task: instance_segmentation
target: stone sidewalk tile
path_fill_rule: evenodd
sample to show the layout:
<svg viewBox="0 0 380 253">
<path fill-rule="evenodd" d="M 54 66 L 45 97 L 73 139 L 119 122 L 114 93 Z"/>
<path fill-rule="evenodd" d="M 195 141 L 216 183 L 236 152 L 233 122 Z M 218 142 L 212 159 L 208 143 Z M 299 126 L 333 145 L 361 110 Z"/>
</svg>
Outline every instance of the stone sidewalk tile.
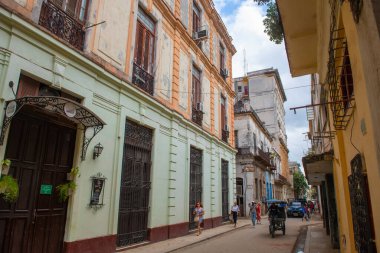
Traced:
<svg viewBox="0 0 380 253">
<path fill-rule="evenodd" d="M 330 238 L 326 233 L 322 222 L 318 222 L 309 226 L 308 225 L 307 238 L 306 236 L 305 248 L 304 252 L 307 253 L 338 253 L 339 251 L 340 250 L 335 250 L 331 248 Z"/>
<path fill-rule="evenodd" d="M 143 243 L 142 246 L 132 247 L 128 247 L 121 251 L 118 250 L 118 253 L 159 253 L 170 252 L 193 244 L 201 242 L 236 229 L 242 228 L 248 226 L 252 224 L 250 219 L 243 218 L 238 219 L 237 227 L 235 229 L 233 224 L 227 224 L 214 228 L 203 230 L 202 231 L 201 235 L 197 236 L 195 232 L 188 235 L 166 240 L 154 243 Z M 263 220 L 267 217 L 262 217 Z"/>
</svg>

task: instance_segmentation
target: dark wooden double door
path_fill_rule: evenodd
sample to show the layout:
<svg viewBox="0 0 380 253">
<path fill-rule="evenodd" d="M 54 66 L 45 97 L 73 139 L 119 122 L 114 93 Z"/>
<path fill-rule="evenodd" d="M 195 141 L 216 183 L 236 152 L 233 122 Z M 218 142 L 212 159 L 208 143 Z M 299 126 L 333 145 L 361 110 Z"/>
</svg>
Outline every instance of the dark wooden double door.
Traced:
<svg viewBox="0 0 380 253">
<path fill-rule="evenodd" d="M 66 173 L 70 171 L 72 165 L 76 132 L 74 126 L 64 126 L 57 122 L 53 122 L 46 116 L 32 117 L 30 113 L 19 113 L 12 121 L 8 139 L 5 157 L 11 159 L 12 163 L 9 174 L 16 178 L 19 185 L 19 197 L 16 203 L 9 204 L 0 199 L 0 252 L 5 253 L 58 253 L 63 251 L 63 238 L 65 227 L 67 203 L 59 202 L 55 186 L 66 182 Z M 41 188 L 46 189 L 41 193 Z M 51 193 L 47 189 L 51 187 Z"/>
</svg>

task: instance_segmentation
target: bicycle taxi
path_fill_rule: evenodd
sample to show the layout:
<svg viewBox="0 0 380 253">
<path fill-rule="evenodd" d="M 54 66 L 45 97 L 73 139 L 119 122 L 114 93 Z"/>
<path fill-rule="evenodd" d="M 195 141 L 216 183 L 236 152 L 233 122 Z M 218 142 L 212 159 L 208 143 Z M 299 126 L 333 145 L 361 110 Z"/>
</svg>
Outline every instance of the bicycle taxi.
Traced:
<svg viewBox="0 0 380 253">
<path fill-rule="evenodd" d="M 283 235 L 285 235 L 286 227 L 285 223 L 286 219 L 286 208 L 287 202 L 279 200 L 273 199 L 267 201 L 268 207 L 269 230 L 270 235 L 271 235 L 273 239 L 275 236 L 275 231 L 280 230 L 282 231 Z"/>
</svg>

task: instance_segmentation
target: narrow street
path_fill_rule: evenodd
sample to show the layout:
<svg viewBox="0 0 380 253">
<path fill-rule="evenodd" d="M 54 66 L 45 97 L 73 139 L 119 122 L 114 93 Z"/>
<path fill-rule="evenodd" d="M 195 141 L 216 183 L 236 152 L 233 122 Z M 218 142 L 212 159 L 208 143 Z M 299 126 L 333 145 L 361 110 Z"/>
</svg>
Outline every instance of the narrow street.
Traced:
<svg viewBox="0 0 380 253">
<path fill-rule="evenodd" d="M 249 225 L 239 229 L 233 230 L 229 232 L 205 241 L 173 251 L 172 252 L 180 253 L 195 252 L 216 252 L 220 253 L 227 252 L 225 253 L 237 252 L 241 253 L 248 252 L 262 253 L 277 252 L 291 252 L 297 239 L 301 226 L 306 224 L 306 222 L 302 222 L 300 218 L 289 218 L 286 222 L 286 235 L 282 235 L 282 231 L 276 231 L 276 235 L 274 239 L 269 235 L 268 226 L 268 220 L 263 220 L 262 224 L 256 225 L 256 228 Z"/>
</svg>

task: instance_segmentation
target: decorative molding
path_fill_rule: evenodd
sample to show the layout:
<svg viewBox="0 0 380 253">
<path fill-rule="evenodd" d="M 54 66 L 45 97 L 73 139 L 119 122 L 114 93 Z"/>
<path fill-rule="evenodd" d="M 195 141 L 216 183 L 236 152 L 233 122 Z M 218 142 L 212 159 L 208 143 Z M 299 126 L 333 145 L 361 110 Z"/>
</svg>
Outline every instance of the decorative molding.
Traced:
<svg viewBox="0 0 380 253">
<path fill-rule="evenodd" d="M 52 86 L 56 88 L 61 89 L 62 84 L 64 79 L 64 74 L 67 64 L 67 62 L 63 59 L 57 56 L 54 56 L 53 73 L 53 79 Z"/>
</svg>

